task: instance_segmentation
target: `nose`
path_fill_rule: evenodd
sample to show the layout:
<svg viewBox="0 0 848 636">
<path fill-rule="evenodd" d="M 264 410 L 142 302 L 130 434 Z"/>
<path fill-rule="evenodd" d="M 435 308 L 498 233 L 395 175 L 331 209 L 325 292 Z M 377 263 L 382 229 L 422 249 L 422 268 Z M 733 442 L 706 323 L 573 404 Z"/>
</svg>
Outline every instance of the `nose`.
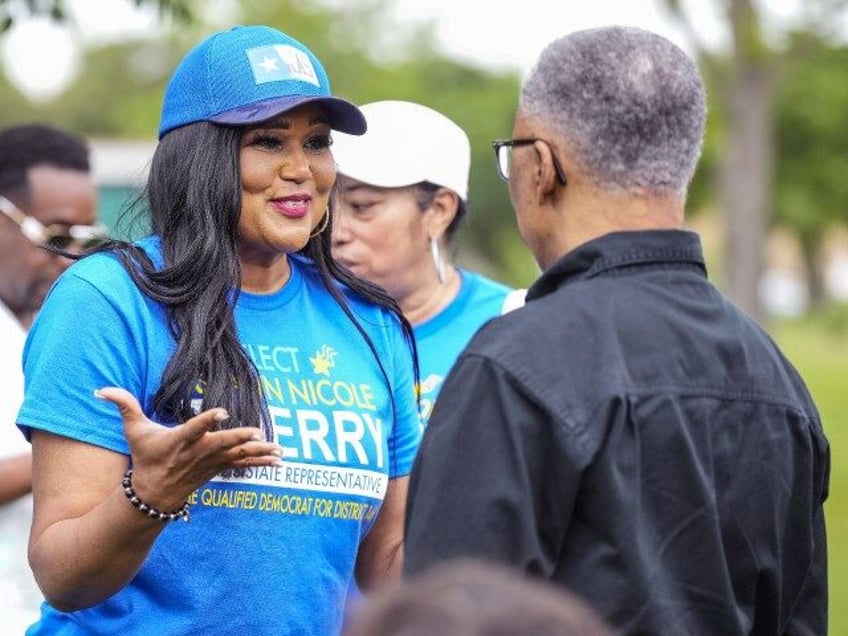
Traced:
<svg viewBox="0 0 848 636">
<path fill-rule="evenodd" d="M 312 176 L 312 170 L 311 165 L 307 156 L 303 149 L 299 147 L 293 147 L 285 155 L 282 161 L 279 171 L 280 176 L 285 180 L 292 181 L 299 183 L 309 180 Z"/>
<path fill-rule="evenodd" d="M 333 213 L 331 239 L 331 246 L 341 245 L 351 241 L 350 227 L 344 205 L 340 205 L 337 201 Z"/>
</svg>

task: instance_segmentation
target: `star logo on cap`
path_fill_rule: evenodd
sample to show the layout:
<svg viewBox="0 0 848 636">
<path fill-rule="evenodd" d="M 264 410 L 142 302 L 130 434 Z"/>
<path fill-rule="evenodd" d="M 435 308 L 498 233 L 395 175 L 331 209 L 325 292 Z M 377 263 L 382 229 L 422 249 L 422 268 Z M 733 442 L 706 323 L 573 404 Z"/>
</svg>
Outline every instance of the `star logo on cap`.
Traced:
<svg viewBox="0 0 848 636">
<path fill-rule="evenodd" d="M 267 73 L 278 70 L 277 64 L 276 60 L 269 57 L 264 57 L 262 62 L 258 65 Z"/>
<path fill-rule="evenodd" d="M 309 83 L 320 87 L 320 81 L 314 66 L 310 58 L 304 51 L 293 46 L 280 44 L 262 46 L 249 49 L 246 52 L 254 78 L 256 84 L 279 81 L 289 81 L 293 80 Z"/>
</svg>

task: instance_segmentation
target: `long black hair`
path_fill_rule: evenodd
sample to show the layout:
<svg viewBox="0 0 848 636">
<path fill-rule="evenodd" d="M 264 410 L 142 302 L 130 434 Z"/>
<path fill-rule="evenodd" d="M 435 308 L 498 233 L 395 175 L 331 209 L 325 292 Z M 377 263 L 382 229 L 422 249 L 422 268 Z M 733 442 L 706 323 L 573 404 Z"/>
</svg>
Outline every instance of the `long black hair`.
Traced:
<svg viewBox="0 0 848 636">
<path fill-rule="evenodd" d="M 237 249 L 238 226 L 241 206 L 241 185 L 239 164 L 241 128 L 198 122 L 171 131 L 161 139 L 153 156 L 145 193 L 152 233 L 161 239 L 163 266 L 155 265 L 140 247 L 125 241 L 111 241 L 95 251 L 113 251 L 144 294 L 163 305 L 177 346 L 165 368 L 153 405 L 157 417 L 181 423 L 195 414 L 191 404 L 200 389 L 205 407 L 220 406 L 227 409 L 231 417 L 220 424 L 221 429 L 252 424 L 263 429 L 266 439 L 273 439 L 273 429 L 256 368 L 238 340 L 233 309 L 242 278 Z M 360 332 L 376 360 L 389 389 L 393 409 L 395 402 L 389 377 L 373 343 L 347 303 L 339 283 L 372 302 L 393 312 L 400 321 L 412 354 L 416 386 L 419 373 L 413 330 L 396 303 L 383 289 L 356 277 L 333 260 L 330 249 L 332 213 L 330 219 L 324 231 L 310 239 L 301 252 L 313 261 L 326 288 Z"/>
</svg>

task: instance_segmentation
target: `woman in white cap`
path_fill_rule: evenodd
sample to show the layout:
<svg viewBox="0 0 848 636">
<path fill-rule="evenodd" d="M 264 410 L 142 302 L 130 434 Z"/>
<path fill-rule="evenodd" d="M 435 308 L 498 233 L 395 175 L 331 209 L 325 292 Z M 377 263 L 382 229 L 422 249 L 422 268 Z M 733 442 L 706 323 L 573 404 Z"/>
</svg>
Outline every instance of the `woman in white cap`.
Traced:
<svg viewBox="0 0 848 636">
<path fill-rule="evenodd" d="M 336 174 L 331 149 L 331 129 L 361 135 L 366 122 L 355 105 L 332 96 L 322 64 L 303 44 L 270 27 L 248 26 L 213 34 L 196 46 L 177 67 L 165 93 L 158 143 L 146 191 L 153 235 L 135 243 L 113 242 L 78 261 L 58 280 L 31 331 L 25 354 L 26 396 L 17 421 L 33 445 L 35 508 L 29 558 L 47 602 L 30 636 L 77 634 L 338 634 L 345 595 L 355 569 L 359 585 L 366 586 L 398 576 L 407 478 L 420 436 L 411 331 L 395 302 L 379 289 L 354 277 L 334 263 L 330 253 L 329 200 Z"/>
<path fill-rule="evenodd" d="M 424 425 L 443 381 L 458 355 L 476 331 L 487 320 L 521 304 L 524 290 L 516 290 L 450 263 L 449 243 L 466 215 L 471 146 L 465 132 L 451 119 L 431 108 L 408 101 L 388 100 L 370 103 L 360 107 L 369 124 L 365 135 L 334 134 L 333 154 L 338 167 L 332 236 L 333 256 L 354 273 L 384 288 L 397 302 L 414 329 L 418 352 L 421 378 L 419 392 Z"/>
</svg>

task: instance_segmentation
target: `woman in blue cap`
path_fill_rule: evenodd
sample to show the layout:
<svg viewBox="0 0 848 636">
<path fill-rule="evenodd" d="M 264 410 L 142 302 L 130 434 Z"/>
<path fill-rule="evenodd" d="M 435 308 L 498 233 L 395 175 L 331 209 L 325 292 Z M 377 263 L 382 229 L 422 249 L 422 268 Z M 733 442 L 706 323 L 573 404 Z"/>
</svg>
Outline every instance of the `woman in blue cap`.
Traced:
<svg viewBox="0 0 848 636">
<path fill-rule="evenodd" d="M 331 129 L 359 135 L 366 130 L 365 118 L 353 104 L 332 96 L 321 62 L 301 43 L 272 28 L 249 25 L 211 35 L 188 53 L 176 70 L 165 92 L 158 143 L 146 189 L 153 235 L 135 243 L 113 242 L 74 264 L 56 284 L 30 334 L 24 359 L 28 390 L 17 421 L 33 445 L 35 506 L 29 558 L 47 602 L 30 634 L 331 634 L 339 632 L 346 590 L 354 574 L 363 587 L 398 575 L 408 472 L 420 437 L 411 328 L 389 296 L 338 267 L 331 257 L 329 200 L 336 174 L 331 149 Z"/>
</svg>

